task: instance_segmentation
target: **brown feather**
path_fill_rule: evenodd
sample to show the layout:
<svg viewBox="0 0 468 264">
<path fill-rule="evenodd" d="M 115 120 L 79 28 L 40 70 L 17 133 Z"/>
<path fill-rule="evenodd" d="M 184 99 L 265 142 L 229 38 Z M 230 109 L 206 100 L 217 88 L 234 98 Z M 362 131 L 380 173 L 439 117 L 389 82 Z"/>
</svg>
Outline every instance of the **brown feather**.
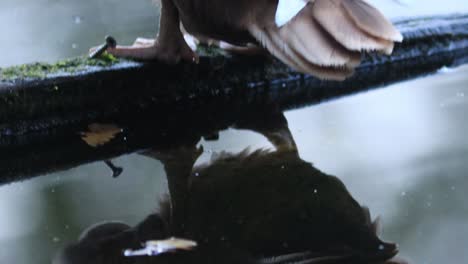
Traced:
<svg viewBox="0 0 468 264">
<path fill-rule="evenodd" d="M 296 69 L 300 71 L 304 71 L 298 64 L 283 52 L 281 52 L 281 50 L 277 45 L 271 38 L 271 36 L 269 36 L 267 31 L 261 29 L 256 25 L 251 25 L 250 30 L 251 34 L 259 41 L 260 45 L 266 48 L 270 53 L 289 66 Z"/>
<path fill-rule="evenodd" d="M 350 0 L 346 1 L 342 1 L 342 5 L 357 26 L 369 34 L 375 37 L 384 39 L 392 41 L 401 42 L 403 38 L 399 31 L 382 15 L 380 11 L 375 8 L 364 1 L 360 0 Z"/>
<path fill-rule="evenodd" d="M 251 34 L 259 43 L 280 60 L 298 71 L 311 74 L 323 79 L 342 80 L 351 75 L 355 67 L 360 63 L 361 51 L 379 51 L 391 54 L 395 41 L 401 40 L 401 35 L 380 12 L 361 0 L 313 0 L 308 4 L 291 20 L 281 27 L 277 27 L 273 22 L 263 16 L 255 22 L 248 23 L 248 29 Z"/>
<path fill-rule="evenodd" d="M 251 34 L 259 41 L 261 45 L 268 49 L 274 56 L 289 66 L 301 72 L 311 74 L 321 79 L 338 80 L 343 80 L 353 74 L 353 70 L 351 68 L 343 67 L 321 67 L 312 63 L 307 60 L 298 52 L 291 49 L 290 47 L 279 34 L 278 28 L 271 27 L 261 29 L 254 25 L 252 25 L 250 29 Z"/>
<path fill-rule="evenodd" d="M 298 70 L 304 73 L 308 73 L 316 76 L 321 79 L 334 80 L 342 81 L 353 74 L 353 69 L 344 65 L 338 67 L 318 65 L 305 58 L 303 53 L 295 49 L 290 44 L 288 39 L 281 38 L 281 37 L 277 28 L 271 28 L 268 31 L 268 35 L 272 37 L 273 40 L 277 47 L 280 47 L 280 51 L 292 60 L 295 64 L 299 66 Z"/>
<path fill-rule="evenodd" d="M 322 66 L 341 66 L 353 67 L 358 66 L 361 58 L 359 53 L 350 51 L 346 49 L 338 43 L 327 33 L 323 29 L 315 20 L 313 17 L 313 5 L 308 5 L 291 21 L 287 24 L 279 29 L 280 35 L 289 45 L 294 50 L 303 55 L 303 57 L 312 63 Z"/>
<path fill-rule="evenodd" d="M 392 52 L 394 45 L 392 41 L 375 37 L 360 29 L 348 13 L 343 6 L 344 0 L 316 0 L 314 4 L 314 16 L 317 20 L 337 41 L 348 49 L 357 51 L 366 50 L 375 50 L 384 52 L 388 54 Z"/>
</svg>

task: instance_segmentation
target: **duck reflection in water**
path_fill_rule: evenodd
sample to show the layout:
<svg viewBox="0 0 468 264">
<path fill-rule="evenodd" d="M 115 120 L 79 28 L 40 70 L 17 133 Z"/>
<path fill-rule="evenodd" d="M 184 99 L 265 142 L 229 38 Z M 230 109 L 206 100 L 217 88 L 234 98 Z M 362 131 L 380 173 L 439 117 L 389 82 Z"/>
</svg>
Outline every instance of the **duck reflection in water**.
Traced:
<svg viewBox="0 0 468 264">
<path fill-rule="evenodd" d="M 84 232 L 77 242 L 63 249 L 57 256 L 54 263 L 114 263 L 181 263 L 304 264 L 400 263 L 407 263 L 395 257 L 398 252 L 396 244 L 382 242 L 377 235 L 378 221 L 371 222 L 369 210 L 355 201 L 341 181 L 316 169 L 309 163 L 301 160 L 283 114 L 276 111 L 264 111 L 269 113 L 266 118 L 245 120 L 235 127 L 256 131 L 266 136 L 274 146 L 274 150 L 246 150 L 237 154 L 221 153 L 214 156 L 209 164 L 192 167 L 201 152 L 195 145 L 163 151 L 151 150 L 144 154 L 162 160 L 167 173 L 171 198 L 162 202 L 160 212 L 151 215 L 134 227 L 118 222 L 108 222 L 95 225 Z M 190 251 L 174 251 L 153 256 L 124 257 L 124 249 L 138 250 L 145 241 L 166 239 L 173 236 L 180 237 L 196 241 L 198 246 Z"/>
</svg>

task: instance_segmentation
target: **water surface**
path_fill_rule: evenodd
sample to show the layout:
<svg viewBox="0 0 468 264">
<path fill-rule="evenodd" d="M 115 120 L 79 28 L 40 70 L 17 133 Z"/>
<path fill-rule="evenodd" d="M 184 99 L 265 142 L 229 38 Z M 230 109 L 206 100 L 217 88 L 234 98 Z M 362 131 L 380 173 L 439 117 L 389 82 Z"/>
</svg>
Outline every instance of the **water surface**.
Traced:
<svg viewBox="0 0 468 264">
<path fill-rule="evenodd" d="M 399 243 L 401 255 L 414 263 L 460 263 L 468 258 L 465 247 L 468 243 L 468 209 L 466 204 L 468 144 L 467 132 L 468 90 L 468 69 L 467 66 L 430 76 L 388 86 L 381 89 L 291 111 L 284 113 L 301 159 L 312 163 L 317 169 L 339 178 L 358 202 L 369 207 L 372 216 L 381 215 L 383 222 L 383 239 Z M 0 186 L 0 259 L 2 263 L 49 263 L 61 248 L 77 240 L 81 232 L 89 226 L 102 221 L 115 220 L 123 221 L 133 226 L 159 209 L 159 201 L 168 195 L 166 172 L 158 159 L 145 156 L 140 152 L 113 158 L 115 164 L 124 168 L 124 173 L 117 178 L 111 178 L 111 172 L 102 161 L 85 164 L 71 169 L 51 173 L 29 180 Z M 130 43 L 137 36 L 153 37 L 157 28 L 157 11 L 149 1 L 129 1 L 2 0 L 0 4 L 0 48 L 2 52 L 0 67 L 35 61 L 50 61 L 86 53 L 88 47 L 99 43 L 105 34 L 112 34 L 123 43 Z M 205 148 L 197 164 L 207 162 L 212 154 L 224 151 L 236 153 L 249 147 L 252 151 L 263 148 L 271 149 L 273 146 L 259 131 L 229 129 L 220 131 L 218 140 L 199 140 L 198 145 Z M 390 17 L 447 13 L 468 11 L 468 4 L 458 0 L 436 1 L 404 1 L 408 6 L 397 6 L 391 1 L 375 1 Z M 190 131 L 181 123 L 179 128 Z"/>
<path fill-rule="evenodd" d="M 413 263 L 458 263 L 468 257 L 464 248 L 468 231 L 468 212 L 466 204 L 468 141 L 465 133 L 467 129 L 468 91 L 467 66 L 432 76 L 404 82 L 380 89 L 284 113 L 301 159 L 312 163 L 318 169 L 342 180 L 354 198 L 360 203 L 369 206 L 372 216 L 381 215 L 383 222 L 383 239 L 400 243 L 401 254 Z M 49 263 L 59 248 L 76 240 L 81 232 L 90 225 L 107 220 L 120 220 L 134 226 L 146 216 L 158 210 L 160 200 L 168 194 L 166 173 L 158 159 L 135 153 L 114 159 L 114 163 L 124 168 L 123 175 L 113 179 L 110 171 L 102 161 L 86 164 L 69 170 L 52 173 L 30 180 L 0 187 L 0 210 L 2 225 L 0 236 L 0 257 L 7 263 Z M 252 150 L 274 147 L 265 137 L 252 130 L 227 129 L 220 132 L 218 140 L 202 140 L 197 144 L 205 149 L 196 164 L 207 162 L 211 155 L 223 151 L 236 153 L 248 147 Z"/>
</svg>

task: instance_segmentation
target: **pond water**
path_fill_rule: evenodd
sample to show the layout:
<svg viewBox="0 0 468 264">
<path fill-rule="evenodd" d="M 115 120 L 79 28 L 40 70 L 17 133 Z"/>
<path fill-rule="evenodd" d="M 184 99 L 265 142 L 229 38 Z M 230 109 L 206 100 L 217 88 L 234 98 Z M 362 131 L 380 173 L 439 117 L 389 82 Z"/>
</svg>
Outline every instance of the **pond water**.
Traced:
<svg viewBox="0 0 468 264">
<path fill-rule="evenodd" d="M 346 186 L 353 197 L 361 204 L 368 206 L 373 216 L 380 215 L 383 221 L 383 239 L 399 243 L 401 255 L 415 263 L 458 263 L 468 257 L 465 247 L 468 243 L 468 208 L 465 201 L 468 184 L 468 139 L 466 135 L 468 124 L 466 114 L 468 110 L 468 67 L 465 66 L 429 77 L 404 82 L 381 89 L 283 113 L 289 125 L 282 124 L 282 114 L 263 120 L 254 121 L 274 128 L 272 132 L 290 130 L 301 160 L 313 163 L 316 168 L 328 174 L 337 176 Z M 81 232 L 92 224 L 108 220 L 123 221 L 133 226 L 158 209 L 159 203 L 168 193 L 166 172 L 159 158 L 165 155 L 145 155 L 141 152 L 117 157 L 112 161 L 125 169 L 118 178 L 112 178 L 110 169 L 102 162 L 94 162 L 29 180 L 0 187 L 0 257 L 4 263 L 48 263 L 61 247 L 77 240 Z M 243 128 L 222 130 L 218 140 L 193 140 L 204 149 L 196 164 L 207 162 L 212 154 L 224 151 L 236 153 L 248 147 L 253 151 L 263 148 L 273 149 L 271 131 L 259 128 L 263 125 L 254 124 Z M 180 164 L 184 164 L 184 155 L 174 155 Z"/>
<path fill-rule="evenodd" d="M 280 167 L 266 169 L 257 163 L 237 157 L 231 157 L 231 168 L 213 172 L 218 178 L 203 180 L 205 169 L 195 169 L 190 176 L 193 180 L 191 195 L 196 214 L 185 216 L 194 221 L 183 224 L 194 233 L 207 231 L 197 237 L 219 239 L 219 244 L 231 241 L 243 241 L 247 247 L 262 247 L 264 241 L 282 240 L 271 246 L 282 252 L 294 252 L 293 245 L 303 250 L 304 243 L 324 243 L 317 230 L 341 230 L 342 226 L 353 226 L 354 216 L 358 219 L 363 212 L 351 209 L 353 203 L 339 201 L 350 195 L 360 204 L 368 206 L 372 217 L 380 216 L 382 220 L 382 240 L 399 243 L 400 255 L 411 263 L 461 263 L 468 258 L 468 206 L 466 202 L 468 185 L 468 116 L 468 66 L 441 71 L 435 75 L 399 83 L 364 93 L 284 112 L 271 111 L 264 115 L 252 115 L 237 129 L 231 128 L 219 130 L 219 138 L 212 135 L 193 139 L 188 147 L 153 148 L 150 144 L 140 151 L 116 157 L 111 161 L 124 170 L 118 178 L 112 178 L 110 169 L 103 161 L 87 162 L 62 171 L 53 164 L 43 164 L 52 171 L 32 179 L 0 186 L 0 263 L 50 263 L 67 246 L 76 242 L 85 229 L 103 221 L 122 221 L 131 226 L 137 225 L 149 215 L 159 212 L 161 203 L 169 194 L 169 182 L 190 170 L 195 159 L 195 166 L 207 163 L 215 152 L 239 153 L 247 148 L 252 152 L 267 148 L 274 153 L 263 153 L 263 158 Z M 0 36 L 0 50 L 12 50 L 0 58 L 0 67 L 37 60 L 50 60 L 82 54 L 90 44 L 99 43 L 104 35 L 110 32 L 123 42 L 130 42 L 137 36 L 152 37 L 157 14 L 148 1 L 136 1 L 130 5 L 111 0 L 92 1 L 38 0 L 3 0 L 0 4 L 0 32 L 17 32 Z M 293 182 L 301 176 L 297 167 L 301 160 L 312 163 L 314 167 L 326 174 L 336 176 L 347 188 L 349 195 L 331 177 L 320 174 L 323 184 L 301 179 L 297 185 L 289 185 L 275 176 L 268 182 L 243 178 L 238 182 L 231 178 L 224 181 L 222 176 L 238 171 L 259 174 L 258 179 L 288 171 Z M 397 7 L 384 0 L 376 2 L 391 16 L 435 13 L 437 0 L 418 6 L 412 1 L 404 1 L 409 7 Z M 444 2 L 444 12 L 468 12 L 468 5 L 449 0 Z M 229 229 L 230 217 L 243 215 L 256 225 L 243 225 L 245 220 L 236 218 L 235 228 Z M 345 228 L 346 246 L 360 244 L 353 239 L 359 236 Z M 326 220 L 333 214 L 345 216 L 330 227 Z M 314 196 L 325 199 L 322 207 L 309 202 Z M 257 221 L 268 219 L 275 228 L 259 225 Z M 302 226 L 291 220 L 297 218 L 311 226 Z M 196 146 L 204 148 L 197 160 Z M 239 235 L 244 232 L 253 236 L 251 240 Z M 178 130 L 191 130 L 182 122 Z M 69 135 L 80 139 L 79 130 Z M 222 195 L 217 195 L 213 186 L 218 186 Z M 255 188 L 259 184 L 271 193 Z M 301 195 L 293 193 L 296 189 L 305 191 Z M 289 156 L 297 145 L 297 155 Z M 209 253 L 215 254 L 219 248 L 215 246 Z M 286 219 L 277 223 L 269 218 Z M 230 256 L 244 254 L 229 251 Z M 95 251 L 84 248 L 79 253 Z M 321 192 L 334 194 L 327 198 Z M 160 125 L 156 119 L 150 126 Z M 304 232 L 300 238 L 297 229 Z"/>
</svg>

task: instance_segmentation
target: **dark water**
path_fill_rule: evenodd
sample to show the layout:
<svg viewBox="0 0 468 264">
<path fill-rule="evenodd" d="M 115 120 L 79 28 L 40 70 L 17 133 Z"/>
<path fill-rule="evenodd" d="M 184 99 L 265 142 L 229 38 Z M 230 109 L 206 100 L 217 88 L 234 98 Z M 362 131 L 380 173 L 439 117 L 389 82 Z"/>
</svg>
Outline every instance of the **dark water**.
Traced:
<svg viewBox="0 0 468 264">
<path fill-rule="evenodd" d="M 104 221 L 117 220 L 135 226 L 148 216 L 159 211 L 160 203 L 169 194 L 168 181 L 188 172 L 195 154 L 194 145 L 204 148 L 195 165 L 207 163 L 213 154 L 223 152 L 238 153 L 247 148 L 252 152 L 261 149 L 269 149 L 274 153 L 263 153 L 261 161 L 232 157 L 230 163 L 218 170 L 196 170 L 190 175 L 193 181 L 188 212 L 183 219 L 191 219 L 186 225 L 190 236 L 217 241 L 214 249 L 208 245 L 203 254 L 213 256 L 227 256 L 224 261 L 253 252 L 272 255 L 317 248 L 334 240 L 318 231 L 337 233 L 334 239 L 360 252 L 377 252 L 374 244 L 366 240 L 364 233 L 356 231 L 364 213 L 350 200 L 351 195 L 359 204 L 368 206 L 373 217 L 380 215 L 382 220 L 382 240 L 398 243 L 401 256 L 413 263 L 462 263 L 468 259 L 468 206 L 466 202 L 468 186 L 468 140 L 466 133 L 468 126 L 468 68 L 464 66 L 454 70 L 442 71 L 436 75 L 393 85 L 381 89 L 283 113 L 275 111 L 274 107 L 262 117 L 253 115 L 238 129 L 220 130 L 219 139 L 194 138 L 193 146 L 184 148 L 154 149 L 151 155 L 145 150 L 113 159 L 114 164 L 125 169 L 118 178 L 112 178 L 110 169 L 102 161 L 85 164 L 25 181 L 0 186 L 0 263 L 50 263 L 62 248 L 76 242 L 82 231 L 94 224 Z M 0 34 L 0 50 L 10 50 L 0 58 L 0 66 L 39 60 L 52 60 L 83 54 L 89 46 L 99 43 L 104 35 L 111 33 L 123 42 L 130 42 L 137 36 L 151 37 L 156 27 L 156 12 L 148 1 L 138 1 L 131 5 L 115 4 L 122 1 L 67 1 L 63 0 L 9 1 L 0 2 L 0 31 L 12 34 Z M 427 14 L 439 9 L 434 5 L 424 4 L 417 10 L 410 0 L 403 14 Z M 467 4 L 457 6 L 458 1 L 447 1 L 444 12 L 468 10 Z M 321 174 L 302 161 L 311 162 L 315 168 L 328 175 L 334 175 L 347 187 L 349 195 L 334 178 Z M 380 1 L 388 14 L 396 17 L 401 13 L 390 13 L 390 4 Z M 236 245 L 236 251 L 221 250 L 218 245 Z M 146 232 L 155 238 L 163 232 Z M 179 128 L 190 132 L 190 128 L 181 123 Z M 312 202 L 317 197 L 325 207 Z M 203 256 L 194 256 L 196 260 L 204 260 Z"/>
<path fill-rule="evenodd" d="M 301 159 L 311 163 L 324 173 L 337 176 L 360 204 L 368 206 L 373 217 L 380 214 L 383 225 L 382 239 L 399 243 L 401 255 L 415 263 L 457 263 L 468 258 L 465 247 L 468 243 L 468 209 L 466 204 L 468 145 L 466 134 L 468 124 L 466 115 L 468 108 L 468 67 L 463 67 L 437 75 L 397 84 L 382 89 L 284 113 L 288 126 L 283 122 L 282 114 L 273 112 L 263 120 L 254 118 L 244 124 L 243 129 L 222 130 L 217 140 L 193 142 L 205 148 L 196 164 L 207 162 L 214 153 L 222 152 L 237 153 L 248 147 L 253 151 L 264 148 L 274 149 L 267 136 L 283 151 L 291 145 L 285 131 L 290 130 L 300 158 L 281 157 L 278 169 L 293 170 L 292 182 L 302 173 L 295 171 L 295 164 Z M 103 162 L 96 162 L 26 181 L 0 186 L 0 209 L 2 224 L 0 235 L 0 257 L 7 263 L 48 263 L 61 247 L 76 241 L 83 230 L 93 224 L 109 220 L 123 221 L 133 226 L 150 214 L 158 211 L 159 203 L 168 193 L 167 175 L 160 160 L 174 160 L 176 169 L 190 164 L 187 153 L 194 153 L 187 147 L 184 152 L 175 148 L 167 150 L 154 149 L 153 155 L 147 155 L 143 152 L 122 156 L 113 160 L 115 164 L 124 168 L 124 172 L 117 178 L 111 178 L 111 172 Z M 297 186 L 275 185 L 274 170 L 263 169 L 253 173 L 263 177 L 271 174 L 271 182 L 259 186 L 259 180 L 245 181 L 224 183 L 223 176 L 230 174 L 226 168 L 215 172 L 220 182 L 212 181 L 209 185 L 220 186 L 220 192 L 231 199 L 247 199 L 245 205 L 252 213 L 257 199 L 270 210 L 255 216 L 260 217 L 266 213 L 288 213 L 317 190 L 333 194 L 326 202 L 339 211 L 360 215 L 350 204 L 337 202 L 343 193 L 326 184 L 313 183 L 307 193 L 303 183 Z M 286 222 L 268 231 L 275 238 L 286 239 L 285 234 L 294 234 L 295 229 Z M 204 221 L 195 217 L 193 221 L 199 225 L 206 221 L 212 227 L 217 219 L 212 211 L 204 212 L 200 204 L 194 204 Z M 296 212 L 304 210 L 320 219 L 325 213 L 312 205 L 301 205 Z M 238 167 L 249 166 L 249 161 L 233 160 Z M 204 202 L 203 190 L 191 198 Z M 304 196 L 293 195 L 291 189 L 304 190 Z M 262 191 L 273 189 L 269 200 Z M 234 193 L 227 186 L 240 186 Z M 282 194 L 292 199 L 278 200 Z M 312 223 L 326 229 L 323 223 Z M 202 180 L 204 175 L 191 175 Z M 305 238 L 309 228 L 303 228 Z M 226 240 L 230 236 L 226 228 Z M 272 157 L 271 164 L 276 164 Z"/>
</svg>

